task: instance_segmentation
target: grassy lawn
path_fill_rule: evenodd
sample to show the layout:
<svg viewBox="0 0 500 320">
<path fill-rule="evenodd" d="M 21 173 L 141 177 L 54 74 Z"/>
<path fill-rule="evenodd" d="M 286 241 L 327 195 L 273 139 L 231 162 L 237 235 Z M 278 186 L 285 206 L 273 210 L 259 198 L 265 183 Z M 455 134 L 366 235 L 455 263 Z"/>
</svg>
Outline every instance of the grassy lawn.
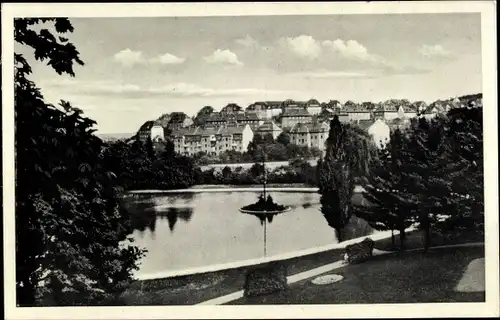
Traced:
<svg viewBox="0 0 500 320">
<path fill-rule="evenodd" d="M 120 305 L 191 305 L 241 290 L 244 284 L 246 268 L 234 269 L 202 274 L 154 280 L 137 281 L 121 295 Z M 336 249 L 320 253 L 289 259 L 285 261 L 289 275 L 293 275 L 340 260 L 341 250 Z M 394 260 L 377 258 L 367 263 L 348 267 L 338 273 L 347 272 L 352 269 L 361 275 L 368 272 L 362 280 L 368 281 L 364 286 L 370 287 L 373 283 L 367 280 L 374 274 L 390 271 L 396 273 L 400 270 L 405 270 L 406 261 L 394 254 Z M 433 240 L 433 245 L 442 245 L 471 242 L 483 242 L 484 237 L 476 234 L 472 234 L 455 239 L 446 239 L 434 235 Z M 406 249 L 422 248 L 422 233 L 416 231 L 407 234 Z M 394 250 L 390 238 L 376 241 L 375 248 L 386 251 Z M 412 258 L 414 253 L 404 253 L 403 259 L 409 259 L 409 264 L 414 263 L 415 268 L 422 259 L 416 260 Z M 383 268 L 379 266 L 378 272 L 370 272 L 370 264 L 378 262 L 385 261 Z M 429 257 L 435 256 L 435 252 L 430 252 L 425 255 Z M 452 261 L 452 266 L 458 266 L 458 264 Z M 396 246 L 399 240 L 396 235 Z M 441 248 L 438 252 L 445 252 Z M 395 287 L 399 283 L 393 283 Z"/>
<path fill-rule="evenodd" d="M 396 253 L 385 256 L 376 257 L 369 261 L 361 264 L 351 265 L 333 272 L 341 275 L 345 278 L 337 283 L 321 286 L 312 284 L 310 279 L 292 284 L 288 290 L 266 296 L 251 298 L 243 298 L 228 304 L 318 304 L 405 303 L 456 302 L 485 302 L 485 292 L 455 292 L 454 290 L 468 265 L 472 260 L 484 257 L 484 247 L 469 247 L 465 248 L 435 249 L 424 254 L 419 252 L 410 252 L 402 254 Z"/>
<path fill-rule="evenodd" d="M 448 235 L 444 236 L 440 234 L 435 233 L 431 233 L 431 246 L 438 246 L 458 244 L 468 243 L 475 242 L 484 242 L 484 235 L 480 233 L 474 232 L 463 233 L 465 234 L 455 235 Z M 409 250 L 421 248 L 424 246 L 423 233 L 420 231 L 414 231 L 406 234 L 405 249 Z M 395 235 L 395 248 L 392 244 L 391 238 L 383 239 L 376 242 L 375 248 L 386 251 L 399 251 L 399 235 Z"/>
<path fill-rule="evenodd" d="M 191 305 L 241 290 L 242 290 L 245 280 L 246 268 L 236 268 L 238 269 L 225 270 L 217 272 L 163 279 L 153 280 L 137 281 L 121 295 L 121 304 L 126 305 Z M 332 250 L 329 251 L 296 258 L 289 259 L 285 261 L 289 275 L 293 275 L 299 273 L 333 262 L 338 261 L 340 256 L 341 250 Z"/>
</svg>

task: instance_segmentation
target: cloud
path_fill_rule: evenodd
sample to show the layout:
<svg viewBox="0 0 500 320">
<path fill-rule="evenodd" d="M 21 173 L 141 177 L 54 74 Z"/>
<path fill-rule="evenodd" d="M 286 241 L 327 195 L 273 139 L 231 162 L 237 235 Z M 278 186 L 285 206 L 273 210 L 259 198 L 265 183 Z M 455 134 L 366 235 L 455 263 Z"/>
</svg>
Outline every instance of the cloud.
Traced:
<svg viewBox="0 0 500 320">
<path fill-rule="evenodd" d="M 348 59 L 356 59 L 364 61 L 379 62 L 383 60 L 379 57 L 368 52 L 367 48 L 358 42 L 354 40 L 349 40 L 345 41 L 341 39 L 337 39 L 333 41 L 327 40 L 322 42 L 323 47 L 339 54 L 344 57 Z"/>
<path fill-rule="evenodd" d="M 429 72 L 429 70 L 412 67 L 399 67 L 393 66 L 390 67 L 366 69 L 360 70 L 361 69 L 351 70 L 326 70 L 324 69 L 312 71 L 295 72 L 287 73 L 288 76 L 310 79 L 337 79 L 341 78 L 350 79 L 370 79 L 391 76 L 397 75 L 420 74 Z"/>
<path fill-rule="evenodd" d="M 101 96 L 122 98 L 129 99 L 136 99 L 149 98 L 155 96 L 184 98 L 182 97 L 223 97 L 246 96 L 267 96 L 289 94 L 291 91 L 287 91 L 257 88 L 211 88 L 205 87 L 195 84 L 181 82 L 151 87 L 144 87 L 134 84 L 130 84 L 107 82 L 101 81 L 97 82 L 83 81 L 68 79 L 67 81 L 59 82 L 48 82 L 44 84 L 46 85 L 57 88 L 61 91 L 82 94 L 89 96 Z"/>
<path fill-rule="evenodd" d="M 117 53 L 113 56 L 114 60 L 121 64 L 125 66 L 131 66 L 135 64 L 140 64 L 145 62 L 146 61 L 141 51 L 134 51 L 127 48 Z"/>
<path fill-rule="evenodd" d="M 157 62 L 161 64 L 169 65 L 174 64 L 180 64 L 184 63 L 186 59 L 185 58 L 181 58 L 169 53 L 166 53 L 160 56 L 155 59 L 152 59 L 152 62 Z"/>
<path fill-rule="evenodd" d="M 279 39 L 279 43 L 283 46 L 289 48 L 292 52 L 301 57 L 309 59 L 315 59 L 319 57 L 321 53 L 321 47 L 317 41 L 311 36 L 305 35 L 301 35 L 297 37 L 288 37 Z"/>
<path fill-rule="evenodd" d="M 320 71 L 301 72 L 291 73 L 287 74 L 291 76 L 310 79 L 319 79 L 340 78 L 366 78 L 371 77 L 374 75 L 367 72 L 345 71 L 337 71 L 320 70 Z"/>
<path fill-rule="evenodd" d="M 222 64 L 238 66 L 243 66 L 243 64 L 238 58 L 236 54 L 229 50 L 224 50 L 218 49 L 211 54 L 211 55 L 204 57 L 204 59 L 207 63 L 216 64 Z"/>
<path fill-rule="evenodd" d="M 255 39 L 248 35 L 246 37 L 237 39 L 236 42 L 238 44 L 245 47 L 258 47 L 259 45 L 259 44 Z"/>
<path fill-rule="evenodd" d="M 424 56 L 429 58 L 438 57 L 443 58 L 447 58 L 452 56 L 451 52 L 447 51 L 443 46 L 439 45 L 424 45 L 419 49 L 419 53 Z"/>
<path fill-rule="evenodd" d="M 172 54 L 168 53 L 152 58 L 147 58 L 142 51 L 134 51 L 127 48 L 115 54 L 113 57 L 115 61 L 125 66 L 131 66 L 139 64 L 157 64 L 172 65 L 181 64 L 185 62 L 185 58 L 178 57 Z"/>
</svg>

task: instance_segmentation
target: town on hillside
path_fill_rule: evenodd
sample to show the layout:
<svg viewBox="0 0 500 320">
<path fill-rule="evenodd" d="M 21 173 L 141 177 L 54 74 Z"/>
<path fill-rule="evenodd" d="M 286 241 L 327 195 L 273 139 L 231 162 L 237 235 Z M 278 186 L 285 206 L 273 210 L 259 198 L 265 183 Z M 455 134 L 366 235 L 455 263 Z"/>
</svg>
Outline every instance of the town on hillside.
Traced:
<svg viewBox="0 0 500 320">
<path fill-rule="evenodd" d="M 190 156 L 205 154 L 216 156 L 226 151 L 247 152 L 249 143 L 258 135 L 263 138 L 270 135 L 274 140 L 284 131 L 290 136 L 290 143 L 309 148 L 316 148 L 324 152 L 330 122 L 336 114 L 341 122 L 354 124 L 366 131 L 378 142 L 382 138 L 379 132 L 388 132 L 396 128 L 404 129 L 412 118 L 423 117 L 430 119 L 439 114 L 444 114 L 453 108 L 482 107 L 482 93 L 436 101 L 428 104 L 423 101 L 411 101 L 404 99 L 393 99 L 378 103 L 368 102 L 356 103 L 350 100 L 344 103 L 336 100 L 321 103 L 315 99 L 304 101 L 296 101 L 289 99 L 282 101 L 261 101 L 253 103 L 244 108 L 234 103 L 227 104 L 219 112 L 209 106 L 203 107 L 193 119 L 183 112 L 166 113 L 157 119 L 145 122 L 139 129 L 134 138 L 144 143 L 150 139 L 154 144 L 162 141 L 171 140 L 174 144 L 176 153 Z"/>
</svg>

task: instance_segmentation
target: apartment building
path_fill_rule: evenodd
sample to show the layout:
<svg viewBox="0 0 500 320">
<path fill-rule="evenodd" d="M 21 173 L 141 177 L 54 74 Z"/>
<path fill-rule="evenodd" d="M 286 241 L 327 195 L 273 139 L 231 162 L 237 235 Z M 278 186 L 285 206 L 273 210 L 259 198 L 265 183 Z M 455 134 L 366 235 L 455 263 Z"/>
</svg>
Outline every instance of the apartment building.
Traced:
<svg viewBox="0 0 500 320">
<path fill-rule="evenodd" d="M 232 150 L 240 152 L 246 152 L 249 144 L 253 139 L 253 131 L 248 124 L 245 125 L 238 125 L 230 127 L 223 126 L 217 127 L 198 127 L 187 129 L 182 129 L 173 133 L 174 139 L 174 151 L 180 154 L 192 156 L 198 153 L 202 152 L 213 155 L 218 155 L 222 152 Z"/>
<path fill-rule="evenodd" d="M 209 118 L 206 120 L 205 125 L 207 127 L 233 126 L 236 125 L 241 126 L 247 124 L 254 130 L 265 121 L 259 118 L 255 113 L 247 113 L 227 114 L 215 112 L 211 114 Z"/>
<path fill-rule="evenodd" d="M 300 146 L 315 147 L 321 150 L 326 150 L 325 143 L 328 136 L 329 129 L 329 125 L 324 122 L 316 122 L 314 123 L 310 122 L 308 123 L 297 123 L 293 126 L 289 132 L 290 138 L 290 142 Z"/>
<path fill-rule="evenodd" d="M 158 120 L 154 122 L 152 128 L 151 126 L 151 131 L 150 133 L 151 139 L 153 142 L 164 141 L 165 139 L 165 128 L 162 126 L 161 121 Z"/>
<path fill-rule="evenodd" d="M 151 135 L 151 130 L 155 123 L 154 121 L 146 121 L 139 129 L 137 133 L 137 139 L 142 143 L 144 143 L 150 139 Z"/>
<path fill-rule="evenodd" d="M 346 102 L 346 104 L 342 110 L 342 111 L 348 115 L 348 120 L 351 121 L 366 120 L 370 120 L 372 117 L 372 111 L 361 105 L 353 104 L 347 104 Z"/>
<path fill-rule="evenodd" d="M 255 130 L 255 134 L 257 134 L 263 137 L 269 134 L 271 134 L 274 140 L 275 139 L 282 133 L 282 129 L 273 121 L 271 120 L 267 120 L 269 121 L 266 121 Z"/>
<path fill-rule="evenodd" d="M 290 128 L 294 126 L 295 124 L 300 123 L 308 123 L 312 122 L 312 116 L 305 108 L 297 107 L 289 107 L 284 109 L 284 111 L 281 117 L 281 122 L 282 128 Z"/>
<path fill-rule="evenodd" d="M 171 132 L 179 129 L 180 128 L 184 128 L 193 125 L 193 121 L 188 115 L 183 112 L 174 112 L 170 114 L 170 120 L 168 121 L 167 128 Z"/>
<path fill-rule="evenodd" d="M 267 120 L 272 118 L 273 116 L 273 111 L 269 105 L 265 102 L 256 102 L 251 104 L 245 109 L 245 113 L 248 114 L 255 114 L 259 119 L 263 120 Z"/>
<path fill-rule="evenodd" d="M 321 105 L 318 100 L 314 99 L 311 99 L 305 103 L 305 106 L 308 113 L 312 115 L 317 115 L 321 113 Z"/>
</svg>

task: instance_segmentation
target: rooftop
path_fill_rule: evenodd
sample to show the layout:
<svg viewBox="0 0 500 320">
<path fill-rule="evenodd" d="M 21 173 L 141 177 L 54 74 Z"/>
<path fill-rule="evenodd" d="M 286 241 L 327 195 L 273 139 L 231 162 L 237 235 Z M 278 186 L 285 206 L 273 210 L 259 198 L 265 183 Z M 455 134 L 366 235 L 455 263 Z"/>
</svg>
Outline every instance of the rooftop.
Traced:
<svg viewBox="0 0 500 320">
<path fill-rule="evenodd" d="M 265 121 L 263 124 L 258 127 L 256 131 L 265 131 L 263 132 L 272 131 L 281 131 L 281 128 L 273 121 Z"/>
<path fill-rule="evenodd" d="M 360 120 L 354 123 L 354 124 L 358 126 L 364 130 L 368 130 L 369 127 L 375 123 L 375 121 L 373 120 Z"/>
<path fill-rule="evenodd" d="M 212 122 L 219 122 L 238 121 L 258 121 L 259 119 L 255 113 L 235 114 L 228 114 L 220 113 L 216 112 L 218 113 L 212 113 L 208 119 L 205 121 L 209 123 Z"/>
<path fill-rule="evenodd" d="M 296 123 L 289 132 L 293 134 L 296 133 L 310 133 L 327 132 L 328 130 L 328 126 L 326 123 L 322 122 L 313 122 L 315 123 L 309 122 L 311 123 Z"/>
<path fill-rule="evenodd" d="M 285 110 L 282 115 L 282 117 L 311 117 L 311 114 L 304 109 L 300 108 L 292 108 L 290 109 L 285 109 Z"/>
</svg>

